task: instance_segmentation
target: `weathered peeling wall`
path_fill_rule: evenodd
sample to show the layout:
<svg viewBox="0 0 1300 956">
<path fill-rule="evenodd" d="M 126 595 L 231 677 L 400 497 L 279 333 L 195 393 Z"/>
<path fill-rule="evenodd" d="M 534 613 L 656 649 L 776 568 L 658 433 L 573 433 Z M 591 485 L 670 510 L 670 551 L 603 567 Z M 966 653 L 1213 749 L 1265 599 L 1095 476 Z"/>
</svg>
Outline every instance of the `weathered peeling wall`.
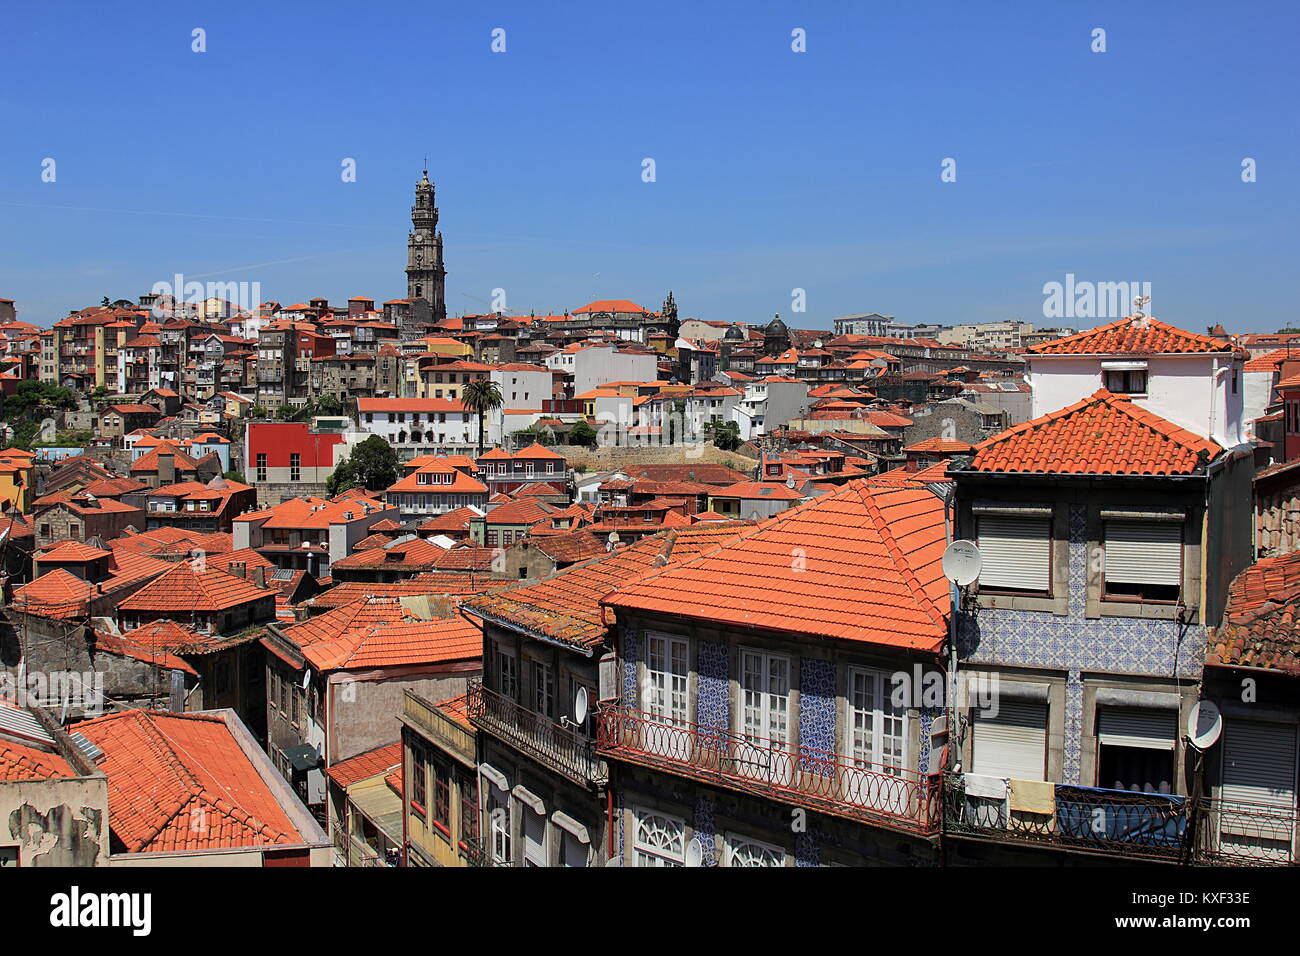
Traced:
<svg viewBox="0 0 1300 956">
<path fill-rule="evenodd" d="M 109 842 L 107 780 L 101 775 L 93 777 L 31 781 L 13 781 L 0 784 L 0 843 L 18 846 L 20 866 L 102 866 L 108 864 Z"/>
</svg>

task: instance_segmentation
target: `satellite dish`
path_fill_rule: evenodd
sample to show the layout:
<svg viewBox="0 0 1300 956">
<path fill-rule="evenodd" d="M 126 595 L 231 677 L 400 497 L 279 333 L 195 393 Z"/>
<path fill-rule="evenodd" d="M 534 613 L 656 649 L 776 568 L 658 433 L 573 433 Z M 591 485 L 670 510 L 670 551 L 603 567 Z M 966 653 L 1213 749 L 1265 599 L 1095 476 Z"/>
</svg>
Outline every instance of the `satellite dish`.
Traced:
<svg viewBox="0 0 1300 956">
<path fill-rule="evenodd" d="M 973 541 L 959 540 L 951 543 L 944 552 L 942 559 L 942 567 L 945 577 L 959 586 L 965 586 L 975 581 L 979 576 L 982 565 L 982 556 Z"/>
<path fill-rule="evenodd" d="M 1221 735 L 1223 727 L 1223 719 L 1219 709 L 1213 701 L 1203 699 L 1189 716 L 1187 730 L 1189 740 L 1193 747 L 1203 751 L 1214 745 Z"/>
<path fill-rule="evenodd" d="M 574 708 L 574 713 L 575 723 L 580 725 L 584 723 L 588 714 L 589 699 L 588 698 L 588 692 L 585 686 L 579 686 L 575 695 Z"/>
<path fill-rule="evenodd" d="M 685 867 L 701 867 L 703 856 L 701 840 L 695 836 L 687 845 L 685 849 Z"/>
<path fill-rule="evenodd" d="M 311 673 L 309 669 L 305 669 L 303 678 L 301 686 L 304 690 L 308 688 L 311 680 Z"/>
</svg>

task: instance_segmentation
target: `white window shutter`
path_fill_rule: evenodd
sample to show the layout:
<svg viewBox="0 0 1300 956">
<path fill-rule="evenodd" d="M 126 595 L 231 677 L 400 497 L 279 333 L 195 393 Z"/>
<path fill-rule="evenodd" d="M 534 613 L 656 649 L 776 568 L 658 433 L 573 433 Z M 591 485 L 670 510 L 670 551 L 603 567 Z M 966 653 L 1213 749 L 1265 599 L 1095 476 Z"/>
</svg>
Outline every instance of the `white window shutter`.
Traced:
<svg viewBox="0 0 1300 956">
<path fill-rule="evenodd" d="M 1182 525 L 1174 522 L 1130 521 L 1117 520 L 1105 522 L 1104 573 L 1106 583 L 1167 585 L 1178 587 L 1181 583 L 1182 561 Z"/>
<path fill-rule="evenodd" d="M 980 515 L 978 545 L 983 559 L 979 582 L 984 587 L 1047 592 L 1050 588 L 1051 572 L 1051 519 L 1046 517 L 1017 517 L 998 515 Z"/>
<path fill-rule="evenodd" d="M 1045 703 L 1004 698 L 1000 700 L 996 716 L 986 717 L 976 711 L 973 729 L 971 770 L 979 774 L 1028 780 L 1043 780 L 1045 775 L 1047 728 L 1047 707 Z"/>
<path fill-rule="evenodd" d="M 1175 748 L 1177 729 L 1177 711 L 1118 707 L 1104 707 L 1099 710 L 1097 734 L 1099 742 L 1104 745 L 1149 749 L 1170 750 Z"/>
</svg>

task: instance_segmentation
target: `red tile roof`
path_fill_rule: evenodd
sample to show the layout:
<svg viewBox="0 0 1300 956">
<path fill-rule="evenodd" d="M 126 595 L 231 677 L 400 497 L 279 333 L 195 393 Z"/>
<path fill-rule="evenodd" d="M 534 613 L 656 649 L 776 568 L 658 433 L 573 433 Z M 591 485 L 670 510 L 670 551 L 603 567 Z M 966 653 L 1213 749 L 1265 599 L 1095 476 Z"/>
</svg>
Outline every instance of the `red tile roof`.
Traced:
<svg viewBox="0 0 1300 956">
<path fill-rule="evenodd" d="M 297 643 L 306 658 L 321 671 L 375 667 L 388 667 L 473 660 L 481 656 L 481 629 L 460 617 L 428 620 L 413 620 L 397 598 L 370 597 L 335 609 L 310 620 L 284 629 L 283 634 Z"/>
<path fill-rule="evenodd" d="M 1025 348 L 1028 355 L 1052 355 L 1143 354 L 1233 352 L 1235 347 L 1228 341 L 1185 331 L 1150 317 L 1142 318 L 1131 316 L 1077 334 L 1047 341 Z"/>
<path fill-rule="evenodd" d="M 6 782 L 21 781 L 36 781 L 80 776 L 60 755 L 44 751 L 37 748 L 0 738 L 0 781 Z"/>
<path fill-rule="evenodd" d="M 608 552 L 605 544 L 587 531 L 578 531 L 529 539 L 529 545 L 547 555 L 557 562 L 568 563 L 583 561 L 602 556 Z"/>
<path fill-rule="evenodd" d="M 81 723 L 77 729 L 105 752 L 98 764 L 108 778 L 109 822 L 112 833 L 131 852 L 176 852 L 305 843 L 276 794 L 259 773 L 223 719 L 212 715 L 163 713 L 136 709 Z"/>
<path fill-rule="evenodd" d="M 198 571 L 190 560 L 177 565 L 124 600 L 119 606 L 119 610 L 130 611 L 187 613 L 218 611 L 254 602 L 272 596 L 272 592 L 248 581 L 214 568 Z"/>
<path fill-rule="evenodd" d="M 679 561 L 617 587 L 602 603 L 617 610 L 640 610 L 750 628 L 880 644 L 937 652 L 947 636 L 948 586 L 939 564 L 946 542 L 943 502 L 922 488 L 875 487 L 858 480 L 834 492 L 787 511 L 744 532 L 720 548 L 688 561 Z"/>
<path fill-rule="evenodd" d="M 1212 665 L 1268 668 L 1300 677 L 1300 551 L 1262 559 L 1236 577 L 1230 586 L 1223 624 L 1212 632 L 1208 642 L 1206 663 Z"/>
<path fill-rule="evenodd" d="M 403 746 L 400 740 L 345 759 L 327 769 L 328 777 L 340 786 L 345 787 L 369 778 L 390 772 L 395 767 L 400 767 L 403 760 Z"/>
<path fill-rule="evenodd" d="M 1115 395 L 1103 389 L 1088 398 L 1067 407 L 1013 427 L 978 444 L 970 466 L 972 470 L 1039 474 L 1180 475 L 1193 474 L 1221 452 L 1221 447 L 1142 408 L 1125 396 Z"/>
<path fill-rule="evenodd" d="M 937 436 L 905 447 L 903 452 L 922 453 L 959 454 L 966 454 L 972 451 L 974 446 L 966 442 L 953 439 L 948 439 Z"/>
<path fill-rule="evenodd" d="M 1276 371 L 1282 361 L 1290 359 L 1300 360 L 1300 350 L 1278 349 L 1258 356 L 1245 363 L 1243 370 L 1247 372 L 1264 371 Z"/>
<path fill-rule="evenodd" d="M 480 574 L 449 572 L 429 572 L 398 582 L 341 582 L 303 602 L 310 608 L 336 608 L 366 597 L 416 597 L 425 596 L 450 599 L 453 604 L 458 595 L 476 594 L 505 586 L 508 582 L 492 579 Z"/>
<path fill-rule="evenodd" d="M 618 584 L 641 576 L 672 556 L 697 553 L 701 546 L 714 547 L 750 525 L 709 523 L 660 533 L 591 561 L 572 566 L 539 583 L 513 587 L 469 599 L 461 607 L 484 618 L 585 648 L 597 645 L 604 639 L 607 627 L 599 601 Z"/>
<path fill-rule="evenodd" d="M 110 557 L 112 551 L 91 546 L 75 540 L 66 540 L 54 544 L 44 551 L 39 553 L 35 556 L 38 562 L 60 562 L 83 563 Z"/>
<path fill-rule="evenodd" d="M 468 693 L 460 696 L 436 703 L 435 708 L 442 712 L 452 720 L 468 730 L 474 729 L 468 715 Z"/>
</svg>

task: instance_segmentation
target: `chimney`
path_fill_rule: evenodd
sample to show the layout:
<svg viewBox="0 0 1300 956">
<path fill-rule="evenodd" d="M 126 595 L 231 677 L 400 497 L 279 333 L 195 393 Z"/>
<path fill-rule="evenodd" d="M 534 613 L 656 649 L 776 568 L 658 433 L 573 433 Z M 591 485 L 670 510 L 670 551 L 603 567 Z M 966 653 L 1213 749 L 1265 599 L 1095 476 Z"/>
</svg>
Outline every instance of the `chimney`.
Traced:
<svg viewBox="0 0 1300 956">
<path fill-rule="evenodd" d="M 228 570 L 235 576 L 242 578 L 247 578 L 247 569 L 244 562 L 231 562 L 228 566 Z"/>
<path fill-rule="evenodd" d="M 169 485 L 175 483 L 175 454 L 169 451 L 167 452 L 160 452 L 158 456 L 158 473 L 159 487 Z"/>
<path fill-rule="evenodd" d="M 254 582 L 259 588 L 267 588 L 266 579 L 266 570 L 264 566 L 259 566 L 254 569 Z"/>
<path fill-rule="evenodd" d="M 296 622 L 303 622 L 308 620 L 310 616 L 309 609 L 303 606 L 298 606 L 293 608 L 294 616 Z"/>
</svg>

